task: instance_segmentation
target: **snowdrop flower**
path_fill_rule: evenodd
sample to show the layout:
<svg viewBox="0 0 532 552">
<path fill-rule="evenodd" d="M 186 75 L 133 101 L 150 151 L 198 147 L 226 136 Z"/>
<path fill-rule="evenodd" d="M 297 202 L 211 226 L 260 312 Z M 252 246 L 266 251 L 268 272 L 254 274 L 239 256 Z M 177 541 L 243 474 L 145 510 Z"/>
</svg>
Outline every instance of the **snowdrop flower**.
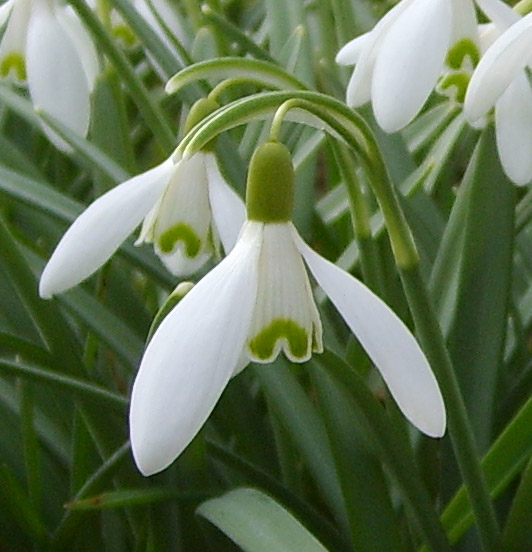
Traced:
<svg viewBox="0 0 532 552">
<path fill-rule="evenodd" d="M 41 275 L 39 293 L 44 299 L 66 290 L 82 281 L 104 264 L 133 230 L 145 219 L 138 243 L 147 242 L 154 243 L 155 251 L 173 274 L 182 275 L 194 272 L 207 261 L 220 240 L 226 253 L 232 249 L 245 216 L 244 203 L 226 182 L 219 169 L 213 151 L 200 151 L 189 159 L 175 162 L 172 156 L 159 165 L 126 181 L 94 201 L 74 222 L 62 238 Z M 202 99 L 195 104 L 189 115 L 188 122 L 196 122 L 218 106 L 213 100 Z"/>
<path fill-rule="evenodd" d="M 302 239 L 291 222 L 294 175 L 291 158 L 287 149 L 277 142 L 266 142 L 254 153 L 249 170 L 247 194 L 247 218 L 235 247 L 227 257 L 192 288 L 159 326 L 146 349 L 132 391 L 130 414 L 130 429 L 133 454 L 140 471 L 147 476 L 164 469 L 183 451 L 207 419 L 231 377 L 240 371 L 248 362 L 271 363 L 282 350 L 292 362 L 306 362 L 313 352 L 322 352 L 322 329 L 319 314 L 314 301 L 305 264 L 363 346 L 381 373 L 398 405 L 409 420 L 429 436 L 440 437 L 445 431 L 445 410 L 439 388 L 423 353 L 411 333 L 387 305 L 356 279 L 312 250 Z"/>
<path fill-rule="evenodd" d="M 59 7 L 54 0 L 8 0 L 0 9 L 0 23 L 7 21 L 6 29 L 0 44 L 0 76 L 6 77 L 10 76 L 21 82 L 27 80 L 31 99 L 35 107 L 42 109 L 80 135 L 85 136 L 88 130 L 90 118 L 90 94 L 94 86 L 99 69 L 99 63 L 93 43 L 79 20 L 70 7 Z M 43 123 L 43 130 L 55 146 L 65 151 L 70 151 L 70 146 L 47 126 Z"/>
<path fill-rule="evenodd" d="M 387 132 L 396 132 L 412 121 L 422 108 L 437 83 L 441 73 L 449 70 L 458 72 L 475 64 L 478 59 L 478 42 L 476 18 L 473 0 L 402 0 L 380 20 L 372 30 L 346 44 L 337 55 L 336 62 L 345 65 L 356 65 L 347 89 L 346 98 L 348 105 L 358 107 L 371 100 L 377 123 Z"/>
<path fill-rule="evenodd" d="M 484 120 L 491 109 L 495 107 L 495 129 L 497 146 L 502 166 L 508 177 L 516 184 L 522 185 L 532 181 L 532 91 L 526 70 L 530 62 L 530 52 L 532 48 L 532 13 L 521 19 L 518 14 L 501 2 L 494 11 L 488 14 L 494 23 L 490 30 L 490 38 L 493 42 L 482 57 L 470 81 L 464 104 L 464 114 L 471 124 L 476 125 Z"/>
</svg>

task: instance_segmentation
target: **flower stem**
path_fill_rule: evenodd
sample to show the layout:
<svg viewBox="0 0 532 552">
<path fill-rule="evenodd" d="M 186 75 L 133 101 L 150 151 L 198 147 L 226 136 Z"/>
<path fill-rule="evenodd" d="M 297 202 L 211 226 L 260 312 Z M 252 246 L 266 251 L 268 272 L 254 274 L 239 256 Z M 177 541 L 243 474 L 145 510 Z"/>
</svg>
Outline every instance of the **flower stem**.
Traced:
<svg viewBox="0 0 532 552">
<path fill-rule="evenodd" d="M 523 16 L 524 16 L 531 12 L 532 10 L 532 0 L 522 0 L 516 4 L 513 8 L 516 12 Z"/>
<path fill-rule="evenodd" d="M 361 268 L 365 284 L 382 297 L 384 290 L 384 284 L 381 270 L 379 270 L 379 260 L 372 233 L 370 222 L 370 213 L 366 197 L 357 176 L 354 161 L 344 145 L 338 144 L 334 149 L 341 172 L 348 196 L 351 217 L 355 239 L 359 249 Z"/>
<path fill-rule="evenodd" d="M 447 407 L 449 432 L 455 452 L 471 502 L 476 519 L 483 550 L 488 551 L 500 550 L 500 534 L 493 506 L 489 497 L 488 487 L 481 467 L 465 406 L 444 340 L 418 266 L 400 271 L 401 277 L 409 305 L 416 324 L 417 333 L 424 350 L 438 380 Z"/>
<path fill-rule="evenodd" d="M 435 312 L 430 301 L 425 283 L 421 275 L 419 264 L 419 258 L 413 238 L 377 147 L 374 142 L 372 163 L 374 167 L 368 167 L 367 173 L 370 183 L 382 210 L 408 303 L 415 322 L 418 337 L 438 381 L 447 408 L 449 433 L 464 482 L 469 494 L 483 548 L 486 552 L 500 550 L 500 533 L 494 509 L 489 496 L 488 487 L 480 463 L 471 427 L 463 399 Z"/>
</svg>

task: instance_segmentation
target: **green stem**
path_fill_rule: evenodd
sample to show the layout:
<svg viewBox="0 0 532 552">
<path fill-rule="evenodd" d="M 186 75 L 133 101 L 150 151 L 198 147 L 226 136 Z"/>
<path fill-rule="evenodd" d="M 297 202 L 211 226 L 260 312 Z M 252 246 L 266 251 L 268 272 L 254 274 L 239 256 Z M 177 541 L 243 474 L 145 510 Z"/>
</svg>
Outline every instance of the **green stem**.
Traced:
<svg viewBox="0 0 532 552">
<path fill-rule="evenodd" d="M 378 254 L 373 237 L 370 222 L 370 210 L 363 190 L 356 174 L 356 168 L 352 157 L 344 145 L 339 144 L 334 149 L 348 195 L 350 211 L 354 234 L 359 250 L 361 268 L 365 284 L 382 297 L 384 290 L 384 284 L 382 272 L 379 268 Z"/>
<path fill-rule="evenodd" d="M 462 396 L 441 331 L 418 266 L 399 270 L 410 308 L 415 321 L 418 336 L 440 386 L 447 409 L 449 433 L 474 512 L 483 550 L 493 552 L 500 550 L 500 534 L 493 506 L 489 497 L 489 491 L 477 452 L 473 435 Z"/>
</svg>

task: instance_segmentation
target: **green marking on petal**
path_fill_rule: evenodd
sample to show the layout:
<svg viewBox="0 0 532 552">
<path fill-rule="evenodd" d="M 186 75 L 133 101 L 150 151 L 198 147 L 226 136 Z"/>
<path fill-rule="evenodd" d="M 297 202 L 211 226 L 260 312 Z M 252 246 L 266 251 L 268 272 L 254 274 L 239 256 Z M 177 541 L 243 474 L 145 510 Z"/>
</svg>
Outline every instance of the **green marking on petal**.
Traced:
<svg viewBox="0 0 532 552">
<path fill-rule="evenodd" d="M 439 84 L 439 88 L 442 93 L 446 93 L 459 104 L 463 104 L 470 79 L 470 75 L 462 72 L 451 73 L 443 77 Z M 455 89 L 454 93 L 449 93 L 451 88 Z"/>
<path fill-rule="evenodd" d="M 275 319 L 271 324 L 256 335 L 249 343 L 249 347 L 253 355 L 257 358 L 265 361 L 272 358 L 277 341 L 281 339 L 285 340 L 292 357 L 303 360 L 307 359 L 308 353 L 308 342 L 311 337 L 306 331 L 292 319 Z"/>
<path fill-rule="evenodd" d="M 131 28 L 124 24 L 119 24 L 114 26 L 112 30 L 112 34 L 118 39 L 127 47 L 131 47 L 135 45 L 136 41 L 136 37 Z"/>
<path fill-rule="evenodd" d="M 24 57 L 21 53 L 15 52 L 11 52 L 2 59 L 0 63 L 0 77 L 6 77 L 13 71 L 17 79 L 21 81 L 26 80 L 26 69 Z"/>
<path fill-rule="evenodd" d="M 193 258 L 197 256 L 201 247 L 201 240 L 199 237 L 189 225 L 183 223 L 179 223 L 162 233 L 158 240 L 160 249 L 164 253 L 171 253 L 175 248 L 176 244 L 180 241 L 184 243 L 186 255 L 190 258 Z"/>
<path fill-rule="evenodd" d="M 465 59 L 468 56 L 474 69 L 480 61 L 480 53 L 476 44 L 470 39 L 462 39 L 455 44 L 448 52 L 446 60 L 446 64 L 451 68 L 455 70 L 461 69 Z"/>
</svg>

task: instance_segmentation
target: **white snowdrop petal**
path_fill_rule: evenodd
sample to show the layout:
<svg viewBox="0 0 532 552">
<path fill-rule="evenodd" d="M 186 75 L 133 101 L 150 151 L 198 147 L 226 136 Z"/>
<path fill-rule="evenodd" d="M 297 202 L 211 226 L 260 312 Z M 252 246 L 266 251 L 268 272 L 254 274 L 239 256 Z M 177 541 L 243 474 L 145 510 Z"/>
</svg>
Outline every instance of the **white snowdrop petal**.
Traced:
<svg viewBox="0 0 532 552">
<path fill-rule="evenodd" d="M 164 163 L 121 184 L 96 200 L 74 221 L 59 243 L 47 264 L 41 276 L 39 292 L 42 298 L 47 298 L 66 290 L 82 281 L 103 265 L 119 246 L 141 221 L 160 196 L 173 169 L 173 161 L 169 158 Z"/>
<path fill-rule="evenodd" d="M 260 245 L 260 225 L 248 224 L 244 230 L 241 239 L 229 255 L 190 291 L 160 325 L 146 349 L 132 392 L 130 414 L 130 429 L 133 454 L 140 471 L 145 475 L 151 475 L 164 469 L 185 449 L 209 416 L 238 363 L 248 331 L 257 288 L 257 262 Z"/>
<path fill-rule="evenodd" d="M 473 74 L 467 90 L 464 105 L 464 113 L 468 120 L 473 122 L 486 115 L 520 71 L 524 69 L 530 59 L 530 52 L 532 48 L 532 14 L 530 14 L 513 25 L 495 41 L 482 57 L 476 69 Z"/>
<path fill-rule="evenodd" d="M 259 363 L 271 363 L 282 350 L 292 362 L 303 362 L 309 360 L 313 351 L 322 352 L 322 331 L 320 318 L 314 301 L 308 277 L 301 256 L 294 243 L 292 223 L 264 224 L 262 245 L 259 262 L 257 297 L 247 344 L 247 353 L 250 359 Z"/>
<path fill-rule="evenodd" d="M 406 126 L 420 111 L 434 87 L 441 72 L 446 55 L 450 45 L 452 17 L 451 5 L 448 0 L 416 0 L 398 17 L 384 37 L 375 63 L 372 87 L 372 103 L 377 123 L 387 132 L 394 132 Z"/>
<path fill-rule="evenodd" d="M 353 39 L 344 45 L 338 52 L 335 59 L 336 63 L 343 65 L 353 65 L 357 63 L 367 41 L 371 39 L 370 33 L 366 33 Z"/>
<path fill-rule="evenodd" d="M 4 25 L 9 17 L 14 4 L 15 0 L 9 0 L 0 6 L 0 27 Z"/>
<path fill-rule="evenodd" d="M 246 210 L 244 202 L 225 180 L 219 169 L 215 156 L 207 153 L 205 156 L 205 161 L 208 179 L 208 188 L 214 226 L 217 232 L 226 253 L 227 254 L 234 246 L 246 217 Z"/>
<path fill-rule="evenodd" d="M 520 19 L 519 14 L 506 4 L 498 0 L 476 0 L 476 2 L 481 9 L 497 28 L 499 32 L 502 32 L 515 23 Z M 460 0 L 453 0 L 457 2 Z"/>
<path fill-rule="evenodd" d="M 211 222 L 212 218 L 205 161 L 206 153 L 198 152 L 189 159 L 178 162 L 162 197 L 153 223 L 153 240 L 156 252 L 167 267 L 174 275 L 183 276 L 189 275 L 197 270 L 210 257 L 212 250 Z"/>
<path fill-rule="evenodd" d="M 90 117 L 90 104 L 88 83 L 79 57 L 70 38 L 50 11 L 43 8 L 37 8 L 32 16 L 29 24 L 26 55 L 28 84 L 31 98 L 35 107 L 46 111 L 79 135 L 85 136 L 88 130 Z M 70 147 L 47 126 L 43 124 L 43 129 L 55 146 L 65 151 L 70 151 Z"/>
<path fill-rule="evenodd" d="M 358 107 L 370 100 L 371 96 L 371 86 L 375 62 L 383 39 L 390 27 L 394 22 L 407 7 L 416 0 L 403 0 L 381 18 L 372 30 L 364 36 L 366 37 L 361 46 L 356 65 L 347 87 L 346 94 L 346 102 L 349 106 Z"/>
<path fill-rule="evenodd" d="M 11 0 L 0 6 L 0 26 L 7 22 L 0 44 L 0 77 L 5 77 L 9 76 L 18 81 L 24 81 L 26 77 L 26 67 L 25 60 L 27 29 L 30 15 L 31 5 L 29 0 Z"/>
<path fill-rule="evenodd" d="M 100 66 L 96 49 L 90 36 L 76 14 L 71 6 L 57 8 L 56 17 L 74 45 L 84 70 L 90 92 L 94 89 L 95 83 L 100 71 Z"/>
<path fill-rule="evenodd" d="M 497 147 L 504 171 L 513 182 L 519 185 L 524 185 L 532 180 L 532 91 L 527 76 L 522 71 L 514 80 L 498 100 L 495 105 L 495 123 Z"/>
<path fill-rule="evenodd" d="M 431 437 L 441 437 L 445 431 L 446 421 L 445 407 L 438 385 L 424 354 L 408 328 L 387 305 L 364 285 L 346 272 L 317 254 L 298 237 L 297 244 L 314 277 L 335 306 L 366 351 L 381 374 L 397 404 L 407 419 L 420 430 Z"/>
</svg>

